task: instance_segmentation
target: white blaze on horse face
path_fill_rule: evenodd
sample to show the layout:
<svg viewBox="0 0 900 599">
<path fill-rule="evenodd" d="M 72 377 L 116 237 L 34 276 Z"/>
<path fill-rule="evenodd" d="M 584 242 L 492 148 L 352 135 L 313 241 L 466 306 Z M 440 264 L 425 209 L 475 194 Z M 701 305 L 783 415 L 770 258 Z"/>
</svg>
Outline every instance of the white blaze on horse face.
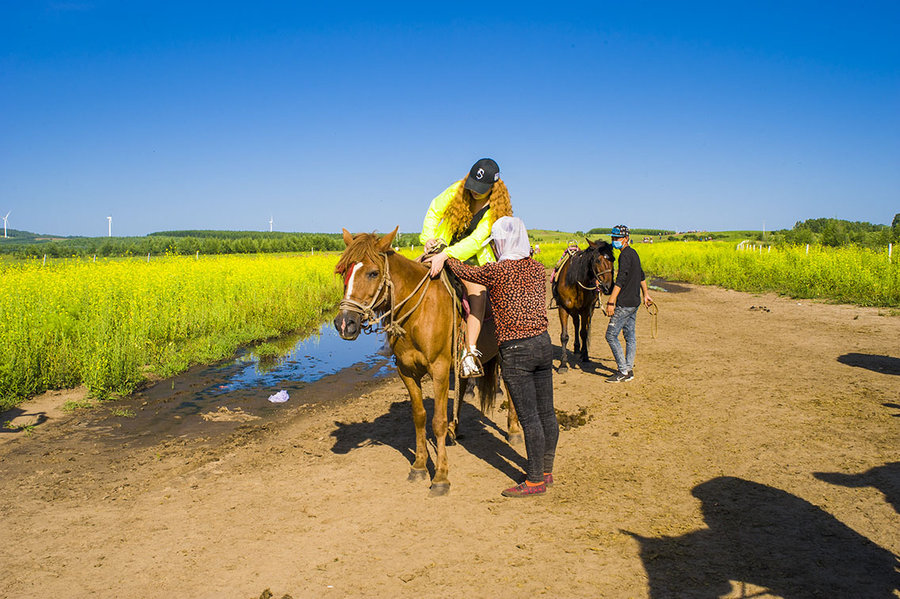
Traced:
<svg viewBox="0 0 900 599">
<path fill-rule="evenodd" d="M 356 271 L 363 266 L 363 262 L 358 262 L 352 267 L 350 275 L 348 279 L 347 287 L 345 295 L 345 299 L 351 299 L 352 293 L 354 283 L 354 279 L 356 275 Z"/>
</svg>

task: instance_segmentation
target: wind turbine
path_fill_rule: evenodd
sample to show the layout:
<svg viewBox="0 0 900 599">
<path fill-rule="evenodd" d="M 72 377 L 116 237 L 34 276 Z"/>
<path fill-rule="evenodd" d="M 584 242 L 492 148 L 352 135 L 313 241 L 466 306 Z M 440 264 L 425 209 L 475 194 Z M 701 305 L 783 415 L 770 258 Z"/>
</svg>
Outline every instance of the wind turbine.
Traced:
<svg viewBox="0 0 900 599">
<path fill-rule="evenodd" d="M 108 223 L 108 237 L 111 237 L 111 225 L 112 217 L 110 216 L 107 217 Z"/>
<path fill-rule="evenodd" d="M 4 234 L 4 238 L 7 238 L 7 225 L 8 217 L 11 211 L 10 210 L 3 218 Z"/>
<path fill-rule="evenodd" d="M 269 223 L 269 231 L 272 232 L 273 230 L 273 218 L 274 217 L 270 216 Z"/>
</svg>

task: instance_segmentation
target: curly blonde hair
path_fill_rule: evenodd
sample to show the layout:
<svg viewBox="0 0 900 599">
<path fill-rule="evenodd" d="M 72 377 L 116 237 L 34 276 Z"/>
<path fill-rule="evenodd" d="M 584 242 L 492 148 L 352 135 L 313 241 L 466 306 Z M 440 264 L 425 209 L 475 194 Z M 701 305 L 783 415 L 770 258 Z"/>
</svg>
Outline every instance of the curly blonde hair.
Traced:
<svg viewBox="0 0 900 599">
<path fill-rule="evenodd" d="M 471 222 L 474 215 L 471 209 L 473 198 L 471 191 L 465 188 L 465 182 L 468 176 L 462 182 L 457 192 L 451 200 L 444 214 L 444 219 L 446 219 L 454 236 L 463 233 Z M 493 183 L 489 201 L 491 216 L 490 224 L 492 225 L 500 217 L 513 215 L 508 189 L 501 178 Z"/>
</svg>

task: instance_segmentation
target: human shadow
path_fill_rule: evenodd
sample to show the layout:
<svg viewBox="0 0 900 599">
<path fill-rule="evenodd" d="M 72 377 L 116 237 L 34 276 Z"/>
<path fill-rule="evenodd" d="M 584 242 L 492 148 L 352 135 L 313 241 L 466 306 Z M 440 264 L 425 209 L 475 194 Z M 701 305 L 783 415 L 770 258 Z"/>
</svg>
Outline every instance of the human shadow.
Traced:
<svg viewBox="0 0 900 599">
<path fill-rule="evenodd" d="M 384 445 L 394 448 L 412 464 L 415 460 L 415 430 L 412 420 L 410 402 L 406 400 L 393 402 L 386 413 L 370 421 L 347 423 L 335 421 L 335 428 L 330 434 L 335 439 L 332 452 L 338 454 L 346 454 L 353 450 L 372 445 Z M 523 477 L 526 460 L 504 440 L 493 434 L 491 428 L 505 437 L 506 433 L 474 406 L 464 400 L 460 407 L 460 433 L 456 443 L 476 457 L 515 480 Z M 434 401 L 427 398 L 424 402 L 428 416 L 426 423 L 426 435 L 430 440 L 434 438 L 431 422 Z M 430 474 L 434 477 L 434 465 L 430 460 L 428 466 Z"/>
<path fill-rule="evenodd" d="M 625 531 L 640 542 L 640 552 L 649 580 L 650 598 L 715 598 L 733 592 L 731 581 L 763 587 L 772 594 L 786 598 L 895 598 L 894 591 L 900 588 L 897 557 L 846 526 L 828 513 L 798 497 L 772 487 L 734 477 L 718 477 L 696 486 L 691 493 L 699 499 L 707 528 L 676 537 L 645 537 Z"/>
<path fill-rule="evenodd" d="M 882 355 L 855 353 L 849 353 L 839 356 L 837 359 L 840 363 L 855 367 L 862 368 L 886 374 L 896 375 L 900 375 L 900 358 Z"/>
<path fill-rule="evenodd" d="M 812 474 L 818 479 L 833 484 L 851 488 L 874 487 L 883 493 L 887 502 L 891 504 L 895 511 L 900 513 L 900 462 L 891 462 L 878 467 L 874 467 L 862 473 L 850 474 L 835 472 L 816 472 Z"/>
<path fill-rule="evenodd" d="M 590 356 L 590 354 L 595 348 L 593 343 L 589 347 L 589 360 L 586 362 L 581 362 L 580 355 L 574 352 L 570 343 L 568 349 L 568 368 L 580 370 L 585 373 L 606 375 L 616 372 L 618 368 L 609 367 L 602 363 L 602 360 Z M 558 363 L 554 367 L 554 371 L 558 373 L 559 363 L 562 359 L 562 347 L 557 343 L 552 345 L 554 351 L 553 360 Z"/>
<path fill-rule="evenodd" d="M 0 433 L 16 433 L 30 430 L 34 427 L 41 425 L 49 419 L 45 412 L 31 412 L 20 407 L 15 407 L 0 413 Z"/>
<path fill-rule="evenodd" d="M 900 410 L 900 404 L 890 403 L 891 402 L 887 402 L 881 405 L 885 406 L 883 407 L 888 407 L 888 408 Z M 900 412 L 897 412 L 899 413 L 892 414 L 893 417 L 900 417 Z"/>
</svg>

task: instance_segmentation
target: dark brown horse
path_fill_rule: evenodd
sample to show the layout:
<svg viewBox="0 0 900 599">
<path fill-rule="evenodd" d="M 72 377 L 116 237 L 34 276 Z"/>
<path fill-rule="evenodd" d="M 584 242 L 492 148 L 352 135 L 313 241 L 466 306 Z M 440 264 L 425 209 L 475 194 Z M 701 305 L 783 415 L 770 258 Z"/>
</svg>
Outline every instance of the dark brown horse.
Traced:
<svg viewBox="0 0 900 599">
<path fill-rule="evenodd" d="M 396 361 L 398 372 L 409 393 L 416 436 L 415 458 L 408 477 L 410 481 L 425 480 L 427 476 L 426 412 L 423 402 L 422 378 L 429 373 L 433 381 L 434 403 L 432 426 L 437 454 L 431 495 L 443 495 L 449 491 L 449 467 L 446 448 L 447 434 L 456 435 L 456 417 L 448 424 L 448 395 L 451 369 L 455 368 L 455 345 L 458 339 L 458 312 L 451 289 L 440 280 L 429 278 L 429 266 L 408 259 L 393 251 L 391 244 L 398 229 L 380 238 L 373 234 L 351 234 L 344 228 L 343 236 L 347 246 L 334 271 L 344 276 L 344 298 L 333 324 L 343 339 L 354 340 L 363 331 L 383 326 Z M 476 381 L 483 411 L 493 409 L 498 369 L 496 356 L 485 353 L 485 375 Z M 515 413 L 511 408 L 507 413 L 510 436 L 521 433 Z M 459 397 L 453 414 L 458 415 Z"/>
<path fill-rule="evenodd" d="M 555 283 L 552 287 L 553 298 L 558 308 L 561 332 L 560 337 L 562 351 L 559 373 L 566 372 L 568 368 L 567 351 L 568 334 L 567 330 L 568 318 L 572 316 L 575 339 L 573 350 L 577 355 L 580 351 L 581 362 L 589 362 L 588 344 L 592 315 L 600 292 L 607 295 L 611 293 L 614 281 L 614 257 L 612 245 L 604 241 L 595 242 L 588 240 L 588 248 L 577 252 L 566 260 L 556 273 Z"/>
</svg>

